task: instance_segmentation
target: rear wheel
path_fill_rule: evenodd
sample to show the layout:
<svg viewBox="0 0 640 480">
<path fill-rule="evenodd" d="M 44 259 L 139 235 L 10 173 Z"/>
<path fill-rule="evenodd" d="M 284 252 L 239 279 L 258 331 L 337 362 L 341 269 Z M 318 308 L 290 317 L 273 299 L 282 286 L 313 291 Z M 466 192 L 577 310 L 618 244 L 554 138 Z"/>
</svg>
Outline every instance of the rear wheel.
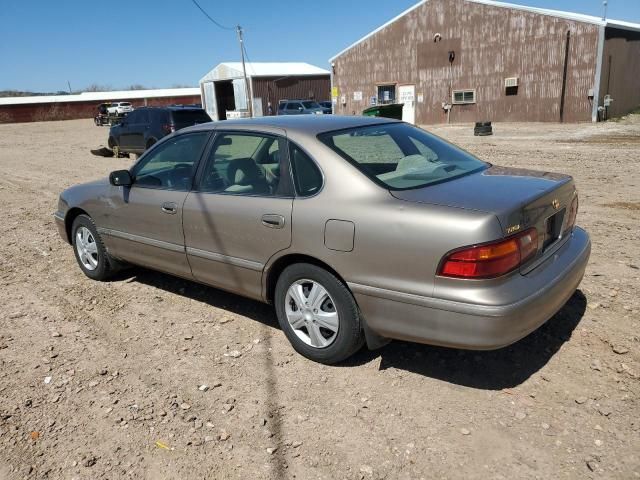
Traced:
<svg viewBox="0 0 640 480">
<path fill-rule="evenodd" d="M 85 275 L 92 279 L 101 281 L 109 278 L 115 271 L 115 264 L 110 258 L 105 248 L 94 224 L 91 218 L 86 215 L 79 215 L 74 221 L 72 227 L 72 242 L 76 259 L 81 269 Z"/>
<path fill-rule="evenodd" d="M 295 350 L 302 355 L 319 363 L 332 364 L 344 360 L 361 348 L 364 342 L 360 314 L 356 302 L 349 290 L 334 274 L 314 265 L 301 263 L 289 266 L 281 274 L 276 285 L 274 300 L 279 324 Z"/>
<path fill-rule="evenodd" d="M 121 153 L 120 150 L 119 146 L 117 142 L 114 137 L 109 137 L 108 144 L 109 148 L 113 151 L 115 158 L 119 158 Z"/>
</svg>

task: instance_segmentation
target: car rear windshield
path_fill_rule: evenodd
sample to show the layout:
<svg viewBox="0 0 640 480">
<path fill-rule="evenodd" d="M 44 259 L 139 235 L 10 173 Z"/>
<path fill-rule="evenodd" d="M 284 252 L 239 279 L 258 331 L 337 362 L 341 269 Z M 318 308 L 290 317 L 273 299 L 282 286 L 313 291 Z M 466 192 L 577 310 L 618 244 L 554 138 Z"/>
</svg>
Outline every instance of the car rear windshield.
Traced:
<svg viewBox="0 0 640 480">
<path fill-rule="evenodd" d="M 121 101 L 120 106 L 131 106 L 131 103 L 127 102 L 122 102 Z"/>
<path fill-rule="evenodd" d="M 375 182 L 391 190 L 400 190 L 418 188 L 450 180 L 485 169 L 488 165 L 470 154 L 431 134 L 405 123 L 390 123 L 378 125 L 359 127 L 320 134 L 318 139 L 353 164 Z"/>
<path fill-rule="evenodd" d="M 191 125 L 210 122 L 211 120 L 207 113 L 203 110 L 187 110 L 181 111 L 177 110 L 172 112 L 174 124 L 186 126 Z"/>
</svg>

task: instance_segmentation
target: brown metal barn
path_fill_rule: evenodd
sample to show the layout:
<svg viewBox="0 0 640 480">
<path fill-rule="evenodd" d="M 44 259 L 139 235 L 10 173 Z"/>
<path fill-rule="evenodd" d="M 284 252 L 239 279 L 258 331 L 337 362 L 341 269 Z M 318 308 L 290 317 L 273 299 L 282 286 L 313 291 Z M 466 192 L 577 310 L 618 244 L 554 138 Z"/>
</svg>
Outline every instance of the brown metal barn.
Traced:
<svg viewBox="0 0 640 480">
<path fill-rule="evenodd" d="M 101 92 L 85 92 L 73 95 L 34 96 L 28 97 L 8 97 L 0 98 L 0 123 L 28 122 L 37 121 L 63 120 L 83 118 L 94 118 L 97 114 L 97 107 L 103 102 L 128 101 L 135 107 L 146 106 L 162 106 L 174 104 L 191 104 L 200 103 L 200 88 L 176 88 L 171 89 L 138 90 Z"/>
<path fill-rule="evenodd" d="M 640 105 L 640 25 L 583 15 L 509 4 L 488 0 L 423 0 L 332 58 L 332 92 L 335 114 L 360 114 L 364 108 L 377 103 L 404 103 L 403 119 L 420 124 L 481 121 L 591 121 L 627 113 Z"/>
<path fill-rule="evenodd" d="M 246 62 L 247 81 L 253 100 L 253 111 L 255 116 L 268 115 L 268 106 L 271 102 L 273 114 L 277 111 L 279 101 L 285 99 L 313 99 L 317 101 L 330 100 L 330 72 L 307 63 L 295 62 Z M 232 114 L 248 116 L 246 87 L 241 62 L 225 62 L 218 65 L 200 80 L 202 95 L 202 103 L 213 120 L 223 120 Z"/>
</svg>

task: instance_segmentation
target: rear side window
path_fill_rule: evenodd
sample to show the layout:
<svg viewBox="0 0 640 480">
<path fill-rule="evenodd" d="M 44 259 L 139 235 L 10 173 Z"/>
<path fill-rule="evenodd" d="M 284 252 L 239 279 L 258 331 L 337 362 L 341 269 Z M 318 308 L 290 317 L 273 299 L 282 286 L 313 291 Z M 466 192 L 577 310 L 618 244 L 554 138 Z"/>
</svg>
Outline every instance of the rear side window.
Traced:
<svg viewBox="0 0 640 480">
<path fill-rule="evenodd" d="M 204 110 L 188 110 L 178 111 L 172 111 L 173 120 L 174 124 L 179 125 L 187 126 L 210 122 L 212 120 Z"/>
<path fill-rule="evenodd" d="M 247 133 L 229 133 L 219 133 L 216 139 L 208 160 L 203 170 L 199 188 L 200 192 L 240 195 L 263 196 L 290 196 L 290 181 L 288 168 L 283 169 L 280 153 L 280 146 L 284 144 L 284 140 L 270 135 Z"/>
<path fill-rule="evenodd" d="M 290 143 L 290 157 L 293 170 L 293 174 L 296 191 L 299 196 L 310 196 L 315 194 L 321 189 L 323 180 L 322 175 L 319 169 L 311 158 L 295 144 Z"/>
<path fill-rule="evenodd" d="M 139 123 L 148 123 L 149 121 L 149 111 L 145 109 L 146 110 L 137 110 L 139 117 L 137 120 Z"/>
</svg>

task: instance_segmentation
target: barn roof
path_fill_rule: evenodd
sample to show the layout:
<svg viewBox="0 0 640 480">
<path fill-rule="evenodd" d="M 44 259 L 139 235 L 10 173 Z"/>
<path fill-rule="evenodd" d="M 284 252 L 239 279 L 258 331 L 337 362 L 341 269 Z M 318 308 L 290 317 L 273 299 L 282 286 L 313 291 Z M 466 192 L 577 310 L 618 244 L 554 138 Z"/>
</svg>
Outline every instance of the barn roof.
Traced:
<svg viewBox="0 0 640 480">
<path fill-rule="evenodd" d="M 502 2 L 491 0 L 461 0 L 467 2 L 497 7 L 514 9 L 524 11 L 587 23 L 594 24 L 599 26 L 619 28 L 629 30 L 640 31 L 640 24 L 618 20 L 608 19 L 603 20 L 602 18 L 594 16 L 569 12 L 528 6 Z M 360 43 L 364 41 L 417 8 L 428 2 L 430 0 L 422 0 L 406 10 L 344 49 L 329 59 L 331 62 Z"/>
<path fill-rule="evenodd" d="M 149 98 L 178 97 L 200 95 L 200 87 L 193 88 L 150 89 L 140 90 L 113 91 L 99 92 L 83 92 L 79 94 L 59 95 L 34 96 L 16 97 L 4 97 L 0 98 L 0 105 L 34 104 L 47 103 L 70 102 L 101 101 L 120 101 Z"/>
<path fill-rule="evenodd" d="M 247 76 L 252 77 L 272 77 L 322 75 L 330 75 L 329 71 L 304 62 L 245 62 L 246 68 Z M 200 83 L 207 81 L 218 80 L 225 80 L 243 77 L 242 62 L 223 62 L 218 65 L 201 79 Z"/>
</svg>

